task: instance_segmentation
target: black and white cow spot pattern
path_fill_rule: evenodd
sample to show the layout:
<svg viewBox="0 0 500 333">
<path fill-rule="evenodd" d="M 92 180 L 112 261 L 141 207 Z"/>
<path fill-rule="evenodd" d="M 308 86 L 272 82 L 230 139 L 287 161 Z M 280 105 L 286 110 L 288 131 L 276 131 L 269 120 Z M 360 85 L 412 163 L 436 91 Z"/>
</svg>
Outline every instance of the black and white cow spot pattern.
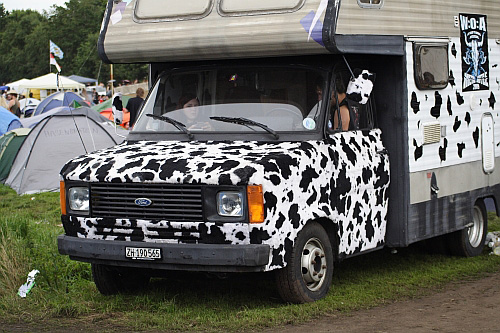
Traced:
<svg viewBox="0 0 500 333">
<path fill-rule="evenodd" d="M 433 117 L 438 118 L 440 117 L 442 101 L 442 96 L 436 90 L 435 95 L 435 105 L 431 108 L 430 112 Z"/>
<path fill-rule="evenodd" d="M 415 92 L 412 92 L 412 95 L 410 105 L 413 110 L 413 111 L 415 114 L 419 112 L 420 108 L 419 107 L 420 103 L 417 98 L 417 96 Z"/>
<path fill-rule="evenodd" d="M 446 161 L 446 152 L 448 144 L 448 141 L 445 137 L 443 140 L 443 146 L 440 146 L 439 149 L 439 154 L 441 162 Z"/>
<path fill-rule="evenodd" d="M 375 75 L 366 70 L 355 69 L 353 73 L 354 77 L 349 81 L 346 91 L 346 94 L 348 98 L 360 104 L 366 104 L 369 98 L 374 85 Z"/>
<path fill-rule="evenodd" d="M 417 142 L 414 138 L 413 141 L 413 146 L 415 147 L 414 154 L 414 158 L 416 162 L 420 157 L 422 157 L 423 152 L 423 148 L 421 144 L 420 147 L 417 143 Z"/>
<path fill-rule="evenodd" d="M 119 240 L 141 240 L 154 243 L 158 228 L 172 228 L 180 234 L 186 233 L 195 239 L 207 239 L 215 243 L 240 244 L 269 244 L 272 249 L 266 271 L 286 266 L 285 254 L 294 244 L 297 234 L 308 221 L 318 219 L 328 219 L 338 227 L 339 253 L 348 255 L 375 248 L 384 244 L 387 214 L 389 175 L 388 155 L 379 152 L 384 151 L 379 130 L 340 133 L 333 135 L 326 141 L 264 143 L 254 142 L 158 142 L 144 141 L 124 144 L 76 158 L 66 164 L 61 172 L 65 180 L 93 182 L 122 182 L 244 185 L 249 184 L 259 184 L 263 185 L 266 218 L 263 224 L 188 222 L 122 219 L 107 221 L 109 228 L 124 230 L 123 226 L 135 226 L 135 234 L 122 232 L 123 236 L 112 236 Z M 103 220 L 98 218 L 71 217 L 65 228 L 71 227 L 77 237 L 101 239 L 107 238 L 97 231 Z"/>
<path fill-rule="evenodd" d="M 453 131 L 456 132 L 458 132 L 456 131 L 460 128 L 461 122 L 458 117 L 457 115 L 455 118 L 455 122 L 453 127 Z"/>
<path fill-rule="evenodd" d="M 490 97 L 488 99 L 489 103 L 489 107 L 494 110 L 494 106 L 496 102 L 495 96 L 494 96 L 493 92 L 491 92 Z"/>
<path fill-rule="evenodd" d="M 462 158 L 463 154 L 463 150 L 465 149 L 465 143 L 461 142 L 462 143 L 457 143 L 457 149 L 459 158 Z"/>
<path fill-rule="evenodd" d="M 479 144 L 479 126 L 478 128 L 477 126 L 472 134 L 473 139 L 475 144 L 475 147 L 478 148 Z"/>
<path fill-rule="evenodd" d="M 457 91 L 456 90 L 456 94 L 457 104 L 460 105 L 464 104 L 464 99 L 462 95 Z"/>
<path fill-rule="evenodd" d="M 448 96 L 447 101 L 447 109 L 449 116 L 452 116 L 453 114 L 452 105 L 450 96 Z"/>
<path fill-rule="evenodd" d="M 452 88 L 453 87 L 455 86 L 455 78 L 452 70 L 450 70 L 449 78 L 449 82 Z"/>
</svg>

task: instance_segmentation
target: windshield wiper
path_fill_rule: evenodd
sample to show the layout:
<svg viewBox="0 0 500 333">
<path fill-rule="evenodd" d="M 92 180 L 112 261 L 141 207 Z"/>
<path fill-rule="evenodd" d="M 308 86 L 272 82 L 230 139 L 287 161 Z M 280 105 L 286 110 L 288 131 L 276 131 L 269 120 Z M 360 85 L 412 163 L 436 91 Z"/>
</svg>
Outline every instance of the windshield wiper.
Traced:
<svg viewBox="0 0 500 333">
<path fill-rule="evenodd" d="M 161 120 L 171 124 L 179 130 L 187 134 L 189 139 L 193 139 L 193 134 L 188 130 L 184 124 L 169 117 L 164 116 L 160 116 L 152 114 L 146 114 L 146 116 L 151 117 L 151 118 Z"/>
<path fill-rule="evenodd" d="M 279 136 L 275 131 L 263 124 L 246 118 L 241 118 L 231 117 L 211 116 L 210 119 L 223 122 L 233 123 L 242 125 L 247 126 L 255 126 L 259 127 L 263 129 L 274 136 L 275 139 L 279 139 Z"/>
</svg>

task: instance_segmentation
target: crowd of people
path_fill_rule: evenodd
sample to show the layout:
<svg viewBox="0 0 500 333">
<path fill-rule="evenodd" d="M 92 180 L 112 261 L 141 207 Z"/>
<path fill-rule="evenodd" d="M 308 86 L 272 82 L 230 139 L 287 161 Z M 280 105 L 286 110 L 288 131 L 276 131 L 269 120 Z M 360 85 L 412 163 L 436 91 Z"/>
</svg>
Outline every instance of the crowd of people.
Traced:
<svg viewBox="0 0 500 333">
<path fill-rule="evenodd" d="M 0 90 L 0 106 L 6 109 L 20 118 L 23 116 L 21 105 L 19 101 L 27 97 L 23 95 L 19 95 L 15 89 L 9 89 L 5 90 Z M 145 97 L 146 91 L 140 87 L 135 91 L 135 96 L 129 99 L 124 111 L 130 112 L 130 121 L 127 127 L 132 128 L 134 124 Z M 87 88 L 82 88 L 81 95 L 88 104 L 89 105 L 95 105 L 100 104 L 110 99 L 111 99 L 111 91 L 102 89 L 103 90 L 100 94 L 95 88 Z"/>
</svg>

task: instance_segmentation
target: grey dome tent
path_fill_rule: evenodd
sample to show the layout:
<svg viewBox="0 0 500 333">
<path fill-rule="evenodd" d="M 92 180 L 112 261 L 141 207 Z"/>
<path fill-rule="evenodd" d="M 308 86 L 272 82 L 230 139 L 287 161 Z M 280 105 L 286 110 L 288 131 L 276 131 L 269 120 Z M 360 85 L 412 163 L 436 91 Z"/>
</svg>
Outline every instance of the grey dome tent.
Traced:
<svg viewBox="0 0 500 333">
<path fill-rule="evenodd" d="M 54 114 L 41 120 L 33 127 L 21 146 L 17 154 L 5 183 L 12 188 L 19 194 L 26 194 L 49 191 L 59 191 L 59 172 L 63 165 L 71 158 L 96 150 L 110 147 L 122 142 L 123 138 L 116 135 L 114 125 L 108 120 L 101 122 L 102 118 L 92 109 L 83 107 L 69 112 L 64 111 L 60 114 Z"/>
</svg>

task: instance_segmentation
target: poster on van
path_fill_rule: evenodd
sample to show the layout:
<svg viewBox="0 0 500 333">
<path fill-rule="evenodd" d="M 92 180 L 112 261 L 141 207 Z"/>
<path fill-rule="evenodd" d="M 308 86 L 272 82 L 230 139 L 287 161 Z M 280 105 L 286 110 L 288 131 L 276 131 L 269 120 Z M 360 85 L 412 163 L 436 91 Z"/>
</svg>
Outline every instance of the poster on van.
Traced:
<svg viewBox="0 0 500 333">
<path fill-rule="evenodd" d="M 460 14 L 460 31 L 462 58 L 463 83 L 462 88 L 464 92 L 466 91 L 489 90 L 489 66 L 488 43 L 486 15 L 466 14 Z"/>
</svg>

